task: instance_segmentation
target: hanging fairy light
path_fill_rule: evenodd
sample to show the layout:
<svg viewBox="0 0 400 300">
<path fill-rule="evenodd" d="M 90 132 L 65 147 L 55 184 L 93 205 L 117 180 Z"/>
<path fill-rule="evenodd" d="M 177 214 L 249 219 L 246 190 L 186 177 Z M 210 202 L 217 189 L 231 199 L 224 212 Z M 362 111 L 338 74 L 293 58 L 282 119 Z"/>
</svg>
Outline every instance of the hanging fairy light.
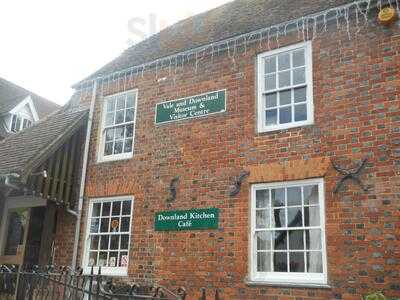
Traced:
<svg viewBox="0 0 400 300">
<path fill-rule="evenodd" d="M 328 22 L 336 23 L 336 29 L 345 31 L 350 39 L 354 36 L 357 37 L 362 27 L 368 24 L 368 16 L 371 10 L 376 8 L 380 11 L 378 19 L 381 23 L 387 25 L 396 20 L 400 10 L 400 0 L 359 0 L 347 4 L 278 24 L 243 34 L 196 48 L 181 52 L 149 62 L 111 73 L 102 75 L 97 78 L 85 81 L 78 86 L 82 88 L 88 85 L 90 89 L 93 84 L 94 80 L 100 80 L 101 88 L 110 93 L 110 90 L 122 92 L 120 85 L 120 80 L 124 77 L 123 86 L 124 90 L 128 88 L 126 81 L 131 82 L 137 80 L 140 75 L 143 80 L 146 72 L 151 72 L 154 68 L 156 79 L 158 79 L 159 73 L 166 67 L 169 75 L 173 74 L 173 81 L 175 84 L 178 71 L 183 72 L 185 63 L 193 62 L 193 72 L 197 72 L 201 62 L 203 61 L 207 54 L 212 61 L 223 52 L 225 51 L 235 66 L 239 47 L 244 47 L 245 51 L 248 51 L 248 47 L 253 44 L 258 44 L 261 49 L 266 45 L 267 49 L 271 49 L 273 43 L 279 47 L 282 38 L 286 36 L 293 31 L 297 31 L 297 35 L 305 41 L 315 39 L 319 34 L 328 32 Z M 350 22 L 354 15 L 354 28 L 352 28 Z"/>
</svg>

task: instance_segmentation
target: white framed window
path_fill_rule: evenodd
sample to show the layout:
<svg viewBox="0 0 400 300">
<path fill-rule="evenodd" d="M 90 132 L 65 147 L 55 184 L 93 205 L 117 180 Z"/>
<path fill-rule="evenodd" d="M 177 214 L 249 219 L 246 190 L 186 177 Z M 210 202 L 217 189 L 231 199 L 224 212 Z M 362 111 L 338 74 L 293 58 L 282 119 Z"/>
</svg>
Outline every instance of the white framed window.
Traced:
<svg viewBox="0 0 400 300">
<path fill-rule="evenodd" d="M 11 117 L 10 131 L 13 132 L 18 132 L 24 129 L 28 128 L 32 126 L 32 120 L 31 120 L 20 115 L 14 114 Z"/>
<path fill-rule="evenodd" d="M 114 276 L 127 276 L 129 260 L 129 255 L 133 210 L 133 197 L 115 197 L 113 198 L 107 198 L 90 200 L 87 224 L 85 244 L 84 263 L 84 267 L 85 273 L 89 273 L 93 266 L 96 272 L 98 267 L 101 267 L 102 274 Z"/>
<path fill-rule="evenodd" d="M 138 90 L 134 89 L 129 91 L 108 96 L 104 98 L 102 123 L 101 140 L 98 159 L 99 162 L 123 159 L 128 159 L 133 156 L 133 152 L 135 131 L 137 100 Z"/>
<path fill-rule="evenodd" d="M 258 55 L 257 61 L 258 93 L 258 132 L 265 132 L 312 124 L 314 121 L 312 71 L 312 45 L 310 41 L 277 49 Z"/>
<path fill-rule="evenodd" d="M 312 284 L 327 284 L 327 270 L 325 236 L 325 216 L 323 179 L 311 179 L 309 180 L 252 185 L 251 200 L 251 280 L 257 282 L 275 283 Z"/>
</svg>

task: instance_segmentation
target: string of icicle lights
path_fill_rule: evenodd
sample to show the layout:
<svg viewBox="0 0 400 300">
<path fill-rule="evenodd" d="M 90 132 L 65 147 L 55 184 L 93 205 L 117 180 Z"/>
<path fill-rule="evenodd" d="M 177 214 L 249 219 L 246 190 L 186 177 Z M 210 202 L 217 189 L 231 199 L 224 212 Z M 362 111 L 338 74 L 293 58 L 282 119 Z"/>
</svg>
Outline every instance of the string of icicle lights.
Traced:
<svg viewBox="0 0 400 300">
<path fill-rule="evenodd" d="M 345 30 L 350 40 L 352 37 L 349 18 L 354 17 L 355 31 L 355 37 L 364 25 L 368 25 L 368 15 L 371 10 L 375 8 L 380 9 L 385 6 L 390 6 L 394 8 L 400 13 L 400 0 L 359 0 L 344 5 L 332 8 L 285 22 L 240 35 L 227 39 L 165 57 L 146 63 L 108 74 L 93 79 L 87 80 L 79 84 L 80 96 L 86 96 L 91 93 L 94 82 L 97 81 L 99 90 L 114 88 L 119 91 L 124 91 L 127 83 L 140 76 L 144 77 L 146 71 L 154 72 L 157 79 L 160 70 L 168 70 L 169 75 L 176 74 L 184 67 L 185 63 L 193 62 L 193 71 L 196 72 L 203 59 L 207 56 L 213 61 L 214 57 L 219 55 L 225 51 L 234 63 L 238 47 L 242 47 L 246 53 L 248 47 L 257 43 L 261 46 L 266 42 L 268 50 L 272 41 L 276 42 L 279 48 L 280 38 L 284 37 L 290 32 L 296 31 L 300 39 L 307 40 L 311 40 L 328 31 L 328 22 L 336 23 L 337 30 Z"/>
</svg>

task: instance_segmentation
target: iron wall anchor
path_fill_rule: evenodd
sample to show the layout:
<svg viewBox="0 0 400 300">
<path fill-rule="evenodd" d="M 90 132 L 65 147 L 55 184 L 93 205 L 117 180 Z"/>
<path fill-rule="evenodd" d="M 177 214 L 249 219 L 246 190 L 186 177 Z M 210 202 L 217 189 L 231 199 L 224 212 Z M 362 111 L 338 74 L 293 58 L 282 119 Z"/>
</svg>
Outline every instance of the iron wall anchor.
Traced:
<svg viewBox="0 0 400 300">
<path fill-rule="evenodd" d="M 368 187 L 363 184 L 359 178 L 360 174 L 365 167 L 365 165 L 368 159 L 366 156 L 359 165 L 359 166 L 354 169 L 345 169 L 341 167 L 337 164 L 331 160 L 331 163 L 334 169 L 343 176 L 337 184 L 333 192 L 337 194 L 339 190 L 346 180 L 352 180 L 358 184 L 364 192 L 368 191 Z"/>
</svg>

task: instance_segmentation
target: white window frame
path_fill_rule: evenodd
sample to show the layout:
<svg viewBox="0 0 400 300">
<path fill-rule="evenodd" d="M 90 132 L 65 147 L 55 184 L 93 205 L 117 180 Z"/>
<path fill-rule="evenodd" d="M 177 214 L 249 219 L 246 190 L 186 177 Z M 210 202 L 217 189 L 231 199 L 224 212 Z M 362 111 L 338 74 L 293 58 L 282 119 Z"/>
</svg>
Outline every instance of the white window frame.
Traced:
<svg viewBox="0 0 400 300">
<path fill-rule="evenodd" d="M 296 181 L 279 182 L 273 183 L 254 184 L 251 188 L 251 218 L 250 247 L 249 263 L 250 261 L 250 281 L 256 283 L 291 285 L 327 285 L 327 265 L 325 221 L 325 198 L 324 181 L 321 177 L 315 179 L 311 179 Z M 256 240 L 255 236 L 256 232 L 256 191 L 261 189 L 286 188 L 294 186 L 301 186 L 303 185 L 318 185 L 319 195 L 320 216 L 322 263 L 323 272 L 321 273 L 291 272 L 257 272 L 257 261 Z"/>
<path fill-rule="evenodd" d="M 128 200 L 131 201 L 131 206 L 130 225 L 129 232 L 128 251 L 127 249 L 128 257 L 128 265 L 125 267 L 101 267 L 101 274 L 108 276 L 128 276 L 129 258 L 130 251 L 132 239 L 132 232 L 134 217 L 134 196 L 119 196 L 115 197 L 99 198 L 89 199 L 89 206 L 87 218 L 86 223 L 87 223 L 84 244 L 83 264 L 83 268 L 84 274 L 90 274 L 92 268 L 89 264 L 90 238 L 90 230 L 93 208 L 94 204 L 98 203 L 111 202 L 124 201 Z M 93 267 L 94 274 L 98 274 L 99 267 Z M 119 232 L 114 234 L 120 234 Z M 112 233 L 109 234 L 112 235 Z"/>
<path fill-rule="evenodd" d="M 103 98 L 101 119 L 100 138 L 98 153 L 98 160 L 97 158 L 98 163 L 121 160 L 131 159 L 133 156 L 135 145 L 136 126 L 137 120 L 138 94 L 138 89 L 132 89 L 130 90 L 110 95 Z M 114 154 L 106 156 L 104 155 L 105 139 L 105 127 L 107 108 L 106 110 L 107 100 L 111 98 L 117 97 L 120 95 L 128 94 L 129 93 L 135 93 L 135 103 L 134 110 L 135 108 L 133 126 L 132 149 L 132 152 L 126 153 Z M 115 126 L 120 126 L 127 125 L 133 122 L 129 122 L 127 123 L 122 123 Z"/>
<path fill-rule="evenodd" d="M 314 122 L 313 88 L 312 42 L 310 41 L 300 43 L 262 53 L 257 56 L 257 103 L 258 119 L 257 123 L 258 133 L 268 132 L 272 131 L 281 130 L 313 124 Z M 265 106 L 263 94 L 265 93 L 264 88 L 265 81 L 264 64 L 264 59 L 270 56 L 274 56 L 281 53 L 287 52 L 291 52 L 298 49 L 305 49 L 305 71 L 307 90 L 306 88 L 307 96 L 307 120 L 297 122 L 293 120 L 289 123 L 284 124 L 268 125 L 270 126 L 265 125 Z M 282 88 L 277 87 L 277 88 L 267 92 L 270 93 L 297 87 L 297 85 L 292 85 Z M 302 84 L 298 86 L 305 85 Z"/>
<path fill-rule="evenodd" d="M 29 119 L 26 115 L 20 114 L 11 114 L 9 128 L 10 128 L 10 132 L 16 133 L 25 129 L 32 127 L 33 123 L 33 120 Z M 15 117 L 16 123 L 14 124 L 17 124 L 17 119 L 20 119 L 20 124 L 19 128 L 15 128 L 15 130 L 14 131 L 12 127 L 13 125 L 13 121 Z M 24 122 L 29 122 L 29 126 L 25 127 L 24 126 Z"/>
</svg>

